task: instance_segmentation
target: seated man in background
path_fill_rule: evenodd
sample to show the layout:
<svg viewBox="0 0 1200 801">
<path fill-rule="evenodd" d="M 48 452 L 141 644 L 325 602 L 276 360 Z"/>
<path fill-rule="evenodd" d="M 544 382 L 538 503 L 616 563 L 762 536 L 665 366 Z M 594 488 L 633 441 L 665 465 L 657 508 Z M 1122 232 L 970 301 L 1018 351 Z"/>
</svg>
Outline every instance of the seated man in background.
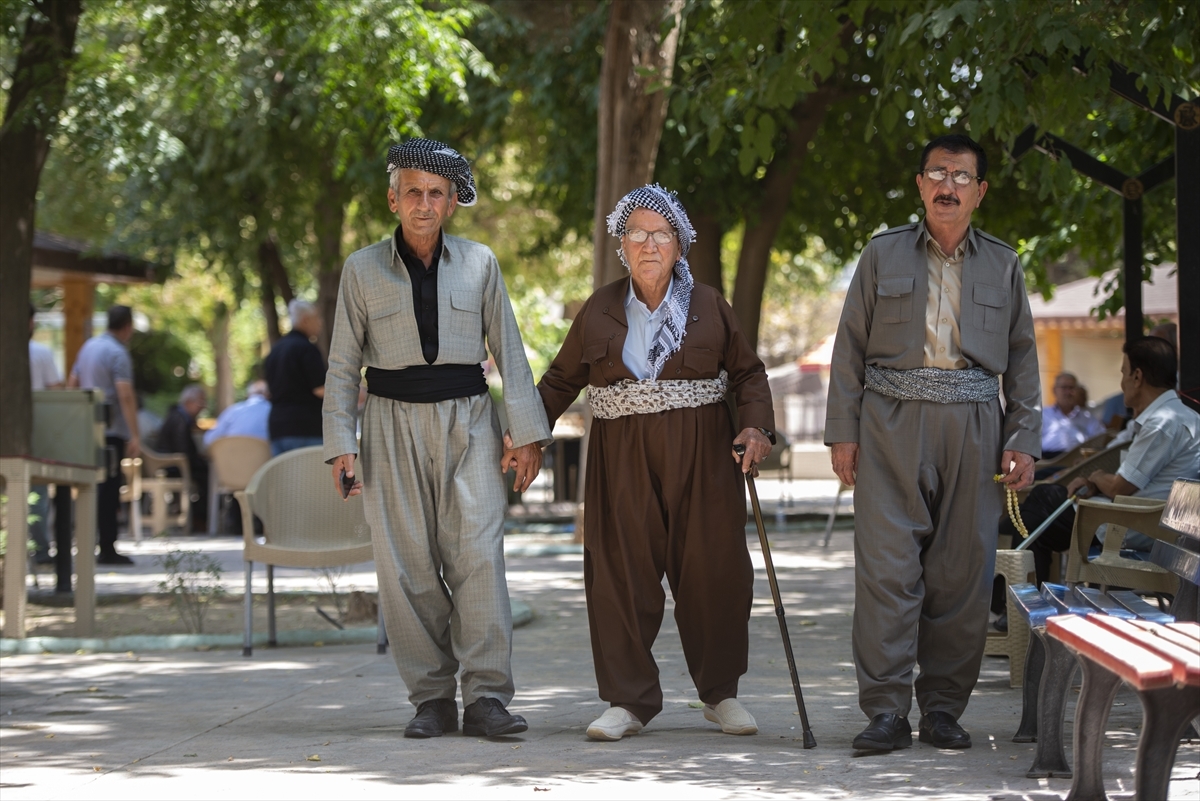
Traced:
<svg viewBox="0 0 1200 801">
<path fill-rule="evenodd" d="M 257 379 L 248 384 L 246 400 L 235 403 L 226 408 L 218 417 L 215 426 L 204 434 L 204 446 L 208 450 L 216 440 L 234 436 L 251 437 L 270 442 L 268 422 L 271 408 L 267 383 L 263 380 Z M 237 535 L 242 534 L 242 523 L 240 507 L 236 498 L 230 497 L 222 522 L 222 530 Z M 255 518 L 256 533 L 259 529 L 259 520 Z"/>
<path fill-rule="evenodd" d="M 1104 432 L 1104 426 L 1089 413 L 1080 401 L 1081 389 L 1074 374 L 1063 372 L 1056 377 L 1053 391 L 1056 403 L 1043 408 L 1042 419 L 1042 459 L 1053 458 L 1073 449 L 1089 439 Z"/>
<path fill-rule="evenodd" d="M 199 451 L 195 435 L 198 430 L 195 417 L 207 406 L 206 394 L 202 385 L 192 384 L 184 388 L 177 403 L 168 410 L 158 434 L 157 445 L 161 453 L 185 453 L 189 466 L 194 490 L 191 495 L 193 530 L 198 532 L 207 530 L 207 507 L 209 468 L 208 461 Z"/>
<path fill-rule="evenodd" d="M 1115 474 L 1096 470 L 1086 477 L 1077 478 L 1067 486 L 1044 484 L 1036 486 L 1021 505 L 1021 515 L 1027 528 L 1033 531 L 1078 488 L 1086 486 L 1092 499 L 1113 499 L 1119 496 L 1166 499 L 1176 478 L 1200 478 L 1200 415 L 1186 406 L 1175 391 L 1177 359 L 1174 347 L 1164 339 L 1148 336 L 1126 343 L 1121 371 L 1121 386 L 1125 404 L 1134 411 L 1128 429 L 1131 434 L 1129 448 L 1122 455 L 1121 465 Z M 1070 547 L 1075 517 L 1074 509 L 1068 507 L 1029 548 L 1034 554 L 1038 585 L 1047 580 L 1053 555 Z M 1153 539 L 1138 532 L 1128 532 L 1123 547 L 1148 551 Z M 1000 533 L 1017 536 L 1008 517 L 1002 520 Z"/>
</svg>

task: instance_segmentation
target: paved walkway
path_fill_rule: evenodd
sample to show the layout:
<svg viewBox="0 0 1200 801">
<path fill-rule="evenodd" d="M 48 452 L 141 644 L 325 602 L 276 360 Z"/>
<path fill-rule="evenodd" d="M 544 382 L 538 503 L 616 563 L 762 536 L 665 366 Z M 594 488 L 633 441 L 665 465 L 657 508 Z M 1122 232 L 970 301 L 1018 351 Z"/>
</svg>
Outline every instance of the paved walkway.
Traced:
<svg viewBox="0 0 1200 801">
<path fill-rule="evenodd" d="M 670 613 L 655 649 L 666 697 L 665 711 L 639 735 L 618 743 L 590 743 L 583 730 L 604 708 L 595 693 L 578 552 L 522 556 L 515 537 L 508 561 L 511 593 L 535 609 L 535 621 L 515 632 L 514 661 L 518 694 L 510 708 L 528 717 L 532 728 L 523 735 L 492 742 L 455 735 L 428 741 L 405 740 L 400 733 L 412 713 L 390 657 L 376 656 L 372 645 L 260 650 L 247 660 L 237 650 L 8 657 L 0 660 L 0 785 L 4 800 L 45 799 L 267 797 L 288 799 L 431 797 L 445 798 L 780 797 L 804 799 L 1062 799 L 1070 781 L 1025 779 L 1034 746 L 1010 742 L 1020 715 L 1020 693 L 1008 687 L 1006 660 L 986 658 L 981 682 L 963 720 L 976 745 L 968 751 L 942 752 L 923 745 L 886 755 L 855 756 L 848 743 L 865 722 L 857 707 L 849 638 L 853 588 L 851 533 L 837 530 L 829 549 L 820 548 L 821 531 L 772 532 L 771 540 L 817 749 L 803 751 L 790 682 L 755 538 L 749 538 L 758 569 L 749 668 L 739 695 L 761 724 L 757 737 L 727 737 L 701 718 Z M 1106 773 L 1111 798 L 1129 797 L 1140 712 L 1136 698 L 1123 691 L 1109 721 Z M 1200 799 L 1200 745 L 1182 746 L 1171 786 L 1171 799 Z"/>
</svg>

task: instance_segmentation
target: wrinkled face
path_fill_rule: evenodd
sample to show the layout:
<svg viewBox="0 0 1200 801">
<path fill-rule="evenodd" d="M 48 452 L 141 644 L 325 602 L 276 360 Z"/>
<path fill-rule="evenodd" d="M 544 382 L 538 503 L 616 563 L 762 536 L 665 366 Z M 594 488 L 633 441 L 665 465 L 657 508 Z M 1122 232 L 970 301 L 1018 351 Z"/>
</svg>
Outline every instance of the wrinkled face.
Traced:
<svg viewBox="0 0 1200 801">
<path fill-rule="evenodd" d="M 630 267 L 632 279 L 639 288 L 652 293 L 669 283 L 674 264 L 679 259 L 680 249 L 677 235 L 673 227 L 662 215 L 648 209 L 636 209 L 630 215 L 626 223 L 626 230 L 642 230 L 650 234 L 643 243 L 637 243 L 623 235 L 621 241 L 626 260 Z M 654 241 L 654 233 L 666 232 L 673 237 L 669 243 L 661 245 Z"/>
<path fill-rule="evenodd" d="M 389 186 L 388 195 L 389 207 L 398 217 L 406 237 L 411 236 L 420 238 L 435 237 L 445 221 L 452 215 L 457 205 L 457 197 L 449 180 L 441 176 L 415 169 L 401 169 L 398 192 Z"/>
<path fill-rule="evenodd" d="M 1075 408 L 1078 404 L 1077 383 L 1074 378 L 1066 377 L 1059 377 L 1056 381 L 1054 387 L 1054 393 L 1056 404 L 1061 409 L 1068 411 Z"/>
<path fill-rule="evenodd" d="M 987 190 L 987 182 L 972 181 L 966 186 L 957 186 L 949 175 L 941 182 L 935 182 L 922 174 L 918 174 L 916 180 L 926 212 L 926 219 L 942 227 L 965 228 L 969 224 L 972 213 L 980 204 Z M 969 151 L 962 153 L 951 153 L 941 148 L 936 148 L 929 154 L 925 170 L 944 169 L 951 173 L 964 170 L 971 175 L 978 175 L 975 154 Z"/>
</svg>

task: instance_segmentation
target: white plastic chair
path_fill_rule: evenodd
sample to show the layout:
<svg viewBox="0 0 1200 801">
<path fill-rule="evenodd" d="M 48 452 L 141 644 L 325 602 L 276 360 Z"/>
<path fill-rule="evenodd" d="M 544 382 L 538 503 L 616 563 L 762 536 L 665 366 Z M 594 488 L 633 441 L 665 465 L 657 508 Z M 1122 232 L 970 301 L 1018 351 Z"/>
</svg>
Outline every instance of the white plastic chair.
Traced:
<svg viewBox="0 0 1200 801">
<path fill-rule="evenodd" d="M 151 523 L 153 535 L 161 534 L 169 525 L 180 526 L 186 534 L 190 529 L 190 515 L 191 473 L 186 455 L 181 453 L 165 454 L 157 452 L 143 444 L 141 450 L 142 470 L 141 491 L 143 496 L 149 496 L 151 503 Z M 172 516 L 168 511 L 168 503 L 173 498 L 179 498 L 180 512 Z M 174 477 L 168 475 L 168 468 L 177 468 L 181 475 Z"/>
<path fill-rule="evenodd" d="M 244 436 L 229 436 L 214 440 L 209 449 L 211 464 L 211 474 L 209 520 L 209 534 L 219 533 L 220 503 L 221 497 L 245 489 L 254 475 L 271 457 L 269 442 L 259 438 Z"/>
<path fill-rule="evenodd" d="M 314 446 L 289 451 L 271 459 L 254 474 L 244 491 L 235 492 L 242 512 L 245 568 L 245 595 L 244 656 L 252 655 L 252 575 L 254 561 L 266 563 L 268 587 L 268 645 L 276 645 L 273 566 L 317 568 L 363 563 L 373 559 L 370 529 L 365 520 L 362 496 L 357 496 L 343 502 L 333 484 L 330 466 L 323 461 L 321 446 Z M 377 651 L 384 654 L 387 643 L 380 602 L 379 607 Z M 254 533 L 253 519 L 256 515 L 262 521 L 264 542 L 259 543 Z"/>
</svg>

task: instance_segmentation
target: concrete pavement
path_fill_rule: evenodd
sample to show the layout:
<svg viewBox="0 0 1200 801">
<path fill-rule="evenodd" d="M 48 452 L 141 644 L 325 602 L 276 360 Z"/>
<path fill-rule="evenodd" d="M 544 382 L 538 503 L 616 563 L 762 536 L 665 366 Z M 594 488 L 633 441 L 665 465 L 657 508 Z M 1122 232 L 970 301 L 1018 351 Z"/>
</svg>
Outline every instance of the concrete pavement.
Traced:
<svg viewBox="0 0 1200 801">
<path fill-rule="evenodd" d="M 510 708 L 530 719 L 528 733 L 491 742 L 458 734 L 427 741 L 405 740 L 401 733 L 412 712 L 390 657 L 376 656 L 372 645 L 260 650 L 247 660 L 237 650 L 7 657 L 0 661 L 0 782 L 5 801 L 32 799 L 273 797 L 288 798 L 442 798 L 781 797 L 805 799 L 1062 799 L 1070 781 L 1025 779 L 1035 746 L 1010 742 L 1020 717 L 1020 692 L 1008 687 L 1006 660 L 986 658 L 981 681 L 962 722 L 973 735 L 975 748 L 950 753 L 922 745 L 885 755 L 856 756 L 848 744 L 866 722 L 858 708 L 850 648 L 854 561 L 850 531 L 836 531 L 830 549 L 820 548 L 821 531 L 774 531 L 770 537 L 817 749 L 803 751 L 794 700 L 755 536 L 747 531 L 757 570 L 749 669 L 739 696 L 760 722 L 758 736 L 730 737 L 702 719 L 669 609 L 656 648 L 666 699 L 665 710 L 641 734 L 618 743 L 591 743 L 583 730 L 605 707 L 595 695 L 579 553 L 508 556 L 510 591 L 534 609 L 534 622 L 514 632 L 514 663 L 518 692 Z M 1129 797 L 1140 710 L 1135 697 L 1122 691 L 1110 719 L 1105 773 L 1111 798 Z M 1171 788 L 1171 799 L 1200 799 L 1200 745 L 1182 745 Z"/>
</svg>

